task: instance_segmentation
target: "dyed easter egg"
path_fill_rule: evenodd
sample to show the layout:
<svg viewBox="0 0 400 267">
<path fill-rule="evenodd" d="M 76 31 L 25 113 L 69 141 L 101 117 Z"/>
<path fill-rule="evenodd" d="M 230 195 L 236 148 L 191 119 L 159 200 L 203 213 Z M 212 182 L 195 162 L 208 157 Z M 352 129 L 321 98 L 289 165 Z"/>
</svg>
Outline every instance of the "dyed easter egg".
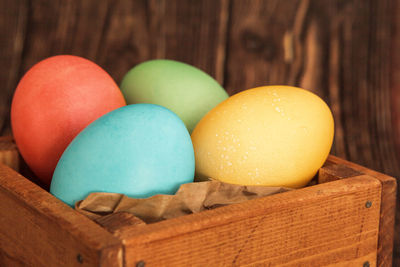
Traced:
<svg viewBox="0 0 400 267">
<path fill-rule="evenodd" d="M 190 65 L 181 62 L 170 60 L 162 60 L 160 59 L 147 61 L 140 64 L 131 69 L 124 77 L 120 86 L 128 104 L 141 103 L 149 103 L 161 105 L 171 110 L 179 116 L 184 122 L 191 133 L 197 123 L 205 114 L 219 103 L 229 97 L 222 87 L 210 76 L 201 70 Z"/>
<path fill-rule="evenodd" d="M 194 175 L 194 154 L 190 136 L 183 122 L 171 111 L 158 105 L 148 104 L 137 104 L 123 107 L 104 115 L 84 129 L 71 143 L 63 154 L 56 168 L 51 185 L 50 192 L 67 204 L 72 205 L 77 201 L 83 199 L 91 192 L 108 192 L 121 193 L 131 197 L 143 198 L 158 194 L 174 194 L 181 184 L 192 182 Z"/>
<path fill-rule="evenodd" d="M 11 122 L 14 139 L 23 158 L 40 180 L 49 185 L 55 167 L 62 153 L 74 137 L 85 127 L 99 117 L 113 110 L 126 105 L 124 98 L 118 87 L 111 77 L 100 67 L 94 63 L 81 57 L 65 55 L 61 55 L 48 58 L 34 65 L 23 77 L 16 88 L 11 107 Z"/>
<path fill-rule="evenodd" d="M 229 98 L 210 111 L 198 124 L 192 134 L 192 141 L 194 146 L 196 162 L 196 176 L 200 178 L 210 177 L 228 183 L 247 185 L 281 186 L 296 188 L 304 186 L 310 181 L 325 161 L 330 151 L 334 134 L 334 121 L 330 110 L 323 100 L 313 93 L 299 88 L 287 86 L 265 86 L 244 91 Z"/>
</svg>

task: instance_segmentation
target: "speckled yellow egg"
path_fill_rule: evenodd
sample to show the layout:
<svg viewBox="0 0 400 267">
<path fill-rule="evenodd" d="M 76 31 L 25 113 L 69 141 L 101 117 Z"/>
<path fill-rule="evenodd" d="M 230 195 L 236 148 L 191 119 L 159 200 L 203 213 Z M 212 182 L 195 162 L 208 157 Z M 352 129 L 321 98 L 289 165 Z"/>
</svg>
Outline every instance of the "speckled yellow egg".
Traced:
<svg viewBox="0 0 400 267">
<path fill-rule="evenodd" d="M 334 122 L 332 114 L 326 103 L 319 97 L 309 91 L 299 88 L 287 86 L 265 86 L 247 90 L 230 97 L 211 110 L 198 124 L 191 135 L 195 153 L 196 165 L 196 178 L 203 179 L 208 177 L 229 183 L 247 185 L 281 186 L 295 188 L 303 187 L 313 178 L 328 156 L 332 145 L 334 133 Z"/>
</svg>

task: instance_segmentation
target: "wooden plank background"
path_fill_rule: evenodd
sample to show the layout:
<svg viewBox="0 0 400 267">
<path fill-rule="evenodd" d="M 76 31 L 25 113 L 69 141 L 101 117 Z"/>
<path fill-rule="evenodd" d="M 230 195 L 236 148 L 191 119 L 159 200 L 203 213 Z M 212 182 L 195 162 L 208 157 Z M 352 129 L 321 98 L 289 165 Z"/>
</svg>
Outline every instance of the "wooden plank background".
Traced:
<svg viewBox="0 0 400 267">
<path fill-rule="evenodd" d="M 336 131 L 332 153 L 338 156 L 396 177 L 400 176 L 400 0 L 146 0 L 0 0 L 0 134 L 10 134 L 9 112 L 12 95 L 20 78 L 35 63 L 44 58 L 58 54 L 74 54 L 93 60 L 105 69 L 119 83 L 125 72 L 138 63 L 148 59 L 159 58 L 175 59 L 197 66 L 216 78 L 230 94 L 261 85 L 274 84 L 297 85 L 317 93 L 330 105 L 335 117 Z M 397 227 L 395 250 L 395 266 L 400 266 L 400 204 L 398 200 Z"/>
</svg>

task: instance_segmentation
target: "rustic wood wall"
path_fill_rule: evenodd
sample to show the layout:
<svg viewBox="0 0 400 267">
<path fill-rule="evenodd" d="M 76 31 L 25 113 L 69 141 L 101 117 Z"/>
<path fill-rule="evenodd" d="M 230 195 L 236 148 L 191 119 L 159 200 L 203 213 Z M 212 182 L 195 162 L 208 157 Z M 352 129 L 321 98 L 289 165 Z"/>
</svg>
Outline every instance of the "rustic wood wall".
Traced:
<svg viewBox="0 0 400 267">
<path fill-rule="evenodd" d="M 301 86 L 318 94 L 331 106 L 336 124 L 336 135 L 332 153 L 390 175 L 400 178 L 400 0 L 147 0 L 83 0 L 0 0 L 0 130 L 2 135 L 10 133 L 9 113 L 11 97 L 19 79 L 35 63 L 44 58 L 58 54 L 74 54 L 93 60 L 107 70 L 118 83 L 126 71 L 138 63 L 151 58 L 167 58 L 183 61 L 201 68 L 216 78 L 230 94 L 249 88 L 269 84 L 285 84 Z M 396 266 L 400 266 L 400 241 L 397 237 L 395 248 Z M 400 237 L 400 222 L 397 226 L 397 236 Z"/>
</svg>

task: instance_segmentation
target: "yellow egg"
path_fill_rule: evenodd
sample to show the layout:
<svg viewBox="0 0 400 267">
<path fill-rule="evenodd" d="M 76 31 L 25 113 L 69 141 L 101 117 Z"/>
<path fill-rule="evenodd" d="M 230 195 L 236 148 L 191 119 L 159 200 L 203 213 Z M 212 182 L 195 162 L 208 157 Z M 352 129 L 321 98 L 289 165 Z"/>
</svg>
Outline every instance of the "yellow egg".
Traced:
<svg viewBox="0 0 400 267">
<path fill-rule="evenodd" d="M 195 152 L 196 166 L 196 177 L 201 179 L 209 177 L 228 183 L 248 185 L 282 186 L 296 188 L 304 186 L 309 182 L 323 164 L 329 154 L 333 140 L 334 132 L 334 123 L 331 111 L 324 101 L 316 95 L 306 90 L 288 86 L 265 86 L 247 90 L 228 98 L 213 109 L 198 123 L 191 136 Z"/>
</svg>

